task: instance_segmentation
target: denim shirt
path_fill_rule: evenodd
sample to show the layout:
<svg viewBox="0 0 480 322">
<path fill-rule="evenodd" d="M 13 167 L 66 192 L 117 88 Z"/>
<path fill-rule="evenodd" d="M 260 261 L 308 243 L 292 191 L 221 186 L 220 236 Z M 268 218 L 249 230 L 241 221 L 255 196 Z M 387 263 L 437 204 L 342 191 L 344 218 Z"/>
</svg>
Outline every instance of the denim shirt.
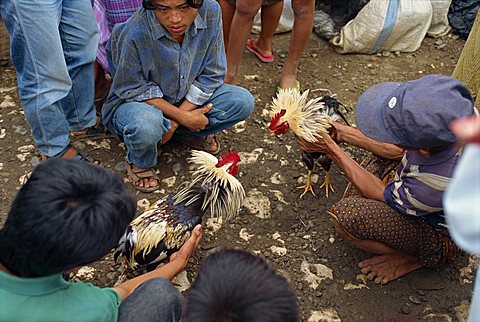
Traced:
<svg viewBox="0 0 480 322">
<path fill-rule="evenodd" d="M 112 118 L 116 109 L 120 104 L 131 101 L 142 101 L 154 98 L 162 98 L 174 105 L 179 105 L 185 98 L 190 102 L 197 105 L 203 105 L 211 96 L 216 89 L 223 84 L 226 71 L 226 61 L 223 38 L 220 7 L 215 0 L 205 0 L 192 24 L 186 32 L 181 45 L 173 39 L 168 32 L 158 21 L 155 16 L 154 11 L 141 8 L 126 22 L 115 26 L 107 46 L 107 55 L 113 80 L 109 95 L 102 109 L 103 124 L 108 124 Z"/>
</svg>

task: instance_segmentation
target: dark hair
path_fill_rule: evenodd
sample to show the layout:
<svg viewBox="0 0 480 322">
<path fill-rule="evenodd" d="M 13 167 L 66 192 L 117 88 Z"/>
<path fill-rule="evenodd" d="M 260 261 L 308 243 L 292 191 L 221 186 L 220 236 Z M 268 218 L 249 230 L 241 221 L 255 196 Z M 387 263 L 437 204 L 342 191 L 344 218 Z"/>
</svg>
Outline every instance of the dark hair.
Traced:
<svg viewBox="0 0 480 322">
<path fill-rule="evenodd" d="M 197 278 L 188 292 L 184 312 L 185 322 L 288 322 L 298 321 L 298 311 L 296 297 L 291 289 L 287 280 L 260 258 L 247 252 L 238 250 L 222 250 L 208 257 L 203 264 Z"/>
<path fill-rule="evenodd" d="M 155 4 L 155 0 L 143 0 L 142 3 L 143 8 L 144 8 L 147 10 L 153 10 L 158 8 L 158 6 L 159 5 Z M 186 2 L 189 6 L 193 8 L 198 9 L 203 5 L 203 0 L 186 0 Z"/>
<path fill-rule="evenodd" d="M 15 275 L 30 277 L 46 276 L 96 261 L 109 252 L 116 244 L 135 214 L 136 206 L 135 200 L 118 176 L 106 169 L 84 162 L 56 158 L 50 159 L 36 167 L 28 180 L 15 197 L 10 210 L 4 227 L 0 232 L 0 262 Z"/>
</svg>

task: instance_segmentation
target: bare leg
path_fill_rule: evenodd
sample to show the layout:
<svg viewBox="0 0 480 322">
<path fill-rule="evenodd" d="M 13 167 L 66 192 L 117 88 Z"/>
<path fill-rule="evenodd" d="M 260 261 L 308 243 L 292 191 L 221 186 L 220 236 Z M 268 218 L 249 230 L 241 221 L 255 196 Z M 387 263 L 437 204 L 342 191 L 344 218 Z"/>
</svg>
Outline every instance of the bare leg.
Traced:
<svg viewBox="0 0 480 322">
<path fill-rule="evenodd" d="M 314 11 L 314 0 L 292 0 L 292 7 L 295 17 L 291 36 L 287 61 L 282 69 L 280 81 L 280 88 L 294 88 L 296 85 L 296 79 L 297 69 L 306 44 L 312 31 Z"/>
<path fill-rule="evenodd" d="M 244 50 L 246 42 L 251 31 L 255 14 L 257 13 L 261 6 L 262 0 L 237 0 L 235 13 L 233 17 L 229 37 L 229 42 L 226 50 L 227 54 L 227 74 L 225 79 L 225 83 L 230 84 L 235 84 L 238 68 L 243 50 Z"/>
<path fill-rule="evenodd" d="M 367 277 L 371 280 L 378 284 L 385 284 L 424 266 L 418 259 L 417 257 L 391 248 L 381 242 L 370 240 L 362 240 L 353 236 L 344 230 L 336 220 L 334 223 L 338 234 L 352 246 L 372 253 L 379 254 L 379 256 L 375 256 L 367 260 L 360 262 L 359 265 L 363 274 L 368 274 Z"/>
<path fill-rule="evenodd" d="M 222 21 L 224 40 L 225 49 L 227 50 L 228 46 L 229 38 L 231 27 L 233 17 L 235 13 L 235 6 L 232 4 L 227 0 L 219 0 L 220 8 L 221 6 L 222 16 Z"/>
<path fill-rule="evenodd" d="M 274 33 L 278 25 L 283 9 L 283 0 L 267 6 L 262 6 L 261 17 L 261 31 L 260 35 L 255 44 L 255 48 L 257 48 L 260 53 L 265 56 L 270 56 L 272 53 L 272 41 Z"/>
</svg>

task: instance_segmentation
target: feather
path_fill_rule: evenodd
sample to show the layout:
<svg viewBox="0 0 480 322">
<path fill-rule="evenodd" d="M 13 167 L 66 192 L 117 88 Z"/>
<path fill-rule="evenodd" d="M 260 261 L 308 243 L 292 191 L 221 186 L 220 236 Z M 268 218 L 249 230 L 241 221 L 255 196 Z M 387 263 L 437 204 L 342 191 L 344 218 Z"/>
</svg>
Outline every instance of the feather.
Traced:
<svg viewBox="0 0 480 322">
<path fill-rule="evenodd" d="M 309 142 L 317 142 L 321 137 L 320 133 L 328 133 L 328 130 L 331 126 L 332 119 L 328 114 L 328 109 L 321 97 L 314 98 L 307 101 L 309 90 L 307 90 L 301 94 L 298 90 L 290 89 L 283 89 L 278 92 L 277 97 L 272 99 L 270 115 L 275 116 L 283 110 L 287 111 L 280 118 L 278 122 L 287 121 L 290 128 L 296 135 Z"/>
<path fill-rule="evenodd" d="M 237 153 L 231 152 L 226 154 L 219 160 L 211 154 L 201 151 L 193 151 L 189 161 L 193 163 L 196 169 L 192 174 L 192 181 L 187 183 L 175 194 L 170 194 L 163 199 L 157 201 L 147 210 L 131 222 L 113 254 L 116 261 L 121 256 L 125 264 L 134 269 L 140 266 L 154 267 L 180 248 L 190 236 L 194 227 L 200 223 L 205 212 L 209 209 L 212 216 L 228 220 L 237 215 L 245 196 L 245 192 L 241 184 L 230 172 L 235 172 L 236 164 L 240 159 Z"/>
</svg>

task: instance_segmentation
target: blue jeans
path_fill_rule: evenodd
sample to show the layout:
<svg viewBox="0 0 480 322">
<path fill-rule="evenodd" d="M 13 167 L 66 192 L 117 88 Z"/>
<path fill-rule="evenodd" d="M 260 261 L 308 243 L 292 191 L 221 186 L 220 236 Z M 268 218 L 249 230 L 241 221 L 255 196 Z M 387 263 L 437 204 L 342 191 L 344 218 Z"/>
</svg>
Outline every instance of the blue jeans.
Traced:
<svg viewBox="0 0 480 322">
<path fill-rule="evenodd" d="M 183 299 L 181 294 L 173 285 L 170 281 L 162 278 L 155 278 L 142 283 L 134 292 L 121 302 L 119 310 L 118 322 L 151 322 L 155 321 L 162 322 L 177 322 L 181 319 Z"/>
<path fill-rule="evenodd" d="M 38 0 L 34 2 L 27 0 L 1 0 L 0 5 L 0 14 L 10 34 L 11 57 L 17 73 L 18 90 L 25 116 L 30 126 L 35 143 L 42 153 L 50 157 L 59 154 L 69 143 L 69 130 L 74 131 L 84 129 L 94 125 L 97 120 L 93 103 L 94 88 L 93 77 L 93 65 L 97 49 L 97 30 L 90 0 Z"/>
<path fill-rule="evenodd" d="M 157 164 L 157 145 L 161 140 L 163 135 L 170 127 L 170 121 L 163 115 L 162 111 L 149 104 L 142 102 L 128 102 L 122 104 L 117 108 L 111 121 L 108 125 L 111 131 L 115 133 L 124 141 L 128 151 L 127 157 L 127 161 L 141 168 L 151 168 Z M 243 88 L 226 84 L 222 84 L 213 94 L 207 103 L 212 103 L 213 107 L 206 115 L 209 121 L 205 129 L 199 132 L 192 132 L 182 126 L 177 129 L 176 133 L 193 136 L 202 137 L 221 131 L 247 118 L 253 111 L 254 99 L 250 92 Z"/>
</svg>

